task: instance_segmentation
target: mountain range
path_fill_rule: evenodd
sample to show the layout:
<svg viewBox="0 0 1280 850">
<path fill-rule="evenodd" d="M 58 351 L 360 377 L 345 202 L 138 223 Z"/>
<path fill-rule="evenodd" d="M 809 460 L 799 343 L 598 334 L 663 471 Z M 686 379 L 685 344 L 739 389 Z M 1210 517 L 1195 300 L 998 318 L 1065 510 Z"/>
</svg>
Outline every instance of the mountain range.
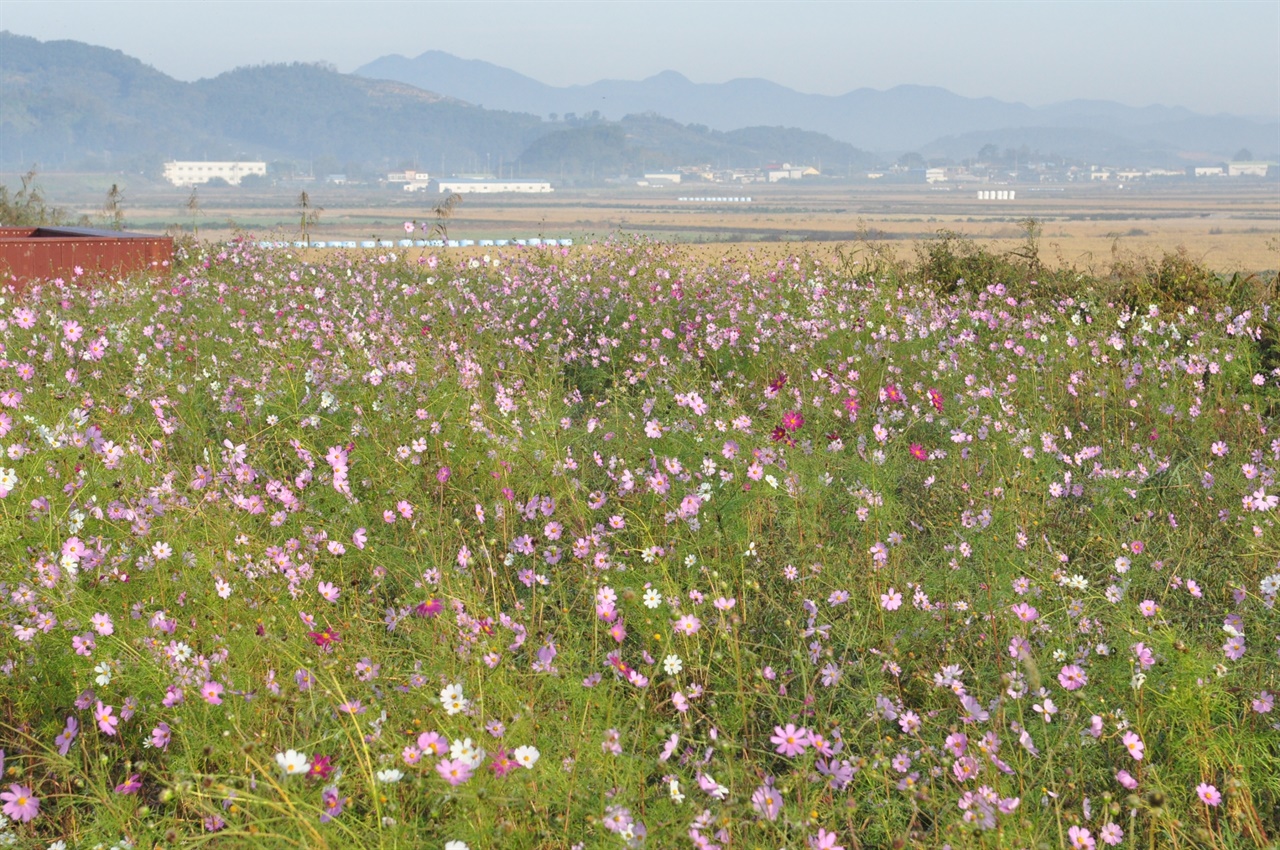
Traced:
<svg viewBox="0 0 1280 850">
<path fill-rule="evenodd" d="M 485 61 L 461 59 L 441 51 L 427 51 L 412 59 L 397 55 L 384 56 L 355 70 L 363 77 L 400 81 L 491 108 L 513 109 L 542 115 L 597 112 L 614 121 L 630 114 L 654 112 L 679 122 L 700 124 L 723 131 L 749 126 L 779 125 L 819 132 L 866 150 L 881 152 L 932 151 L 941 156 L 972 157 L 985 142 L 971 143 L 985 133 L 1015 148 L 1031 137 L 1043 140 L 1055 130 L 1069 139 L 1058 153 L 1076 157 L 1090 147 L 1124 156 L 1229 156 L 1242 147 L 1269 154 L 1280 151 L 1280 125 L 1226 115 L 1205 116 L 1180 107 L 1153 106 L 1135 108 L 1108 101 L 1074 100 L 1037 108 L 990 98 L 967 98 L 938 87 L 903 85 L 883 91 L 865 88 L 834 96 L 801 93 L 763 79 L 737 79 L 722 83 L 696 84 L 677 72 L 666 71 L 640 81 L 605 80 L 586 85 L 555 87 Z"/>
<path fill-rule="evenodd" d="M 1146 165 L 1222 161 L 1243 147 L 1265 157 L 1280 158 L 1280 125 L 1231 116 L 1205 116 L 1169 106 L 1135 109 L 1108 102 L 1076 101 L 1038 109 L 988 98 L 965 98 L 939 88 L 902 86 L 886 91 L 862 89 L 837 97 L 799 93 L 761 79 L 699 85 L 672 71 L 640 81 L 603 81 L 586 86 L 552 87 L 499 66 L 429 50 L 414 60 L 389 55 L 346 75 L 323 63 L 244 67 L 190 83 L 179 81 L 119 51 L 72 41 L 47 42 L 0 31 L 0 169 L 40 168 L 158 172 L 169 159 L 257 159 L 326 173 L 371 174 L 410 166 L 437 173 L 493 171 L 509 176 L 555 177 L 569 184 L 696 163 L 743 169 L 781 161 L 822 165 L 826 173 L 848 174 L 889 164 L 908 150 L 933 159 L 971 160 L 984 147 L 1109 164 Z"/>
</svg>

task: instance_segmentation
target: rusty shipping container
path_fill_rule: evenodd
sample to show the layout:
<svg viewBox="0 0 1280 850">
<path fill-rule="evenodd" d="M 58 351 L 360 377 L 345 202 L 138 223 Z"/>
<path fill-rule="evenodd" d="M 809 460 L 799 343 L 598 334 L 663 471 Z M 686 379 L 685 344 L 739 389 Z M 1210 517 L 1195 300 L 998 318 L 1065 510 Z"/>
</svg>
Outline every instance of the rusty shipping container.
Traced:
<svg viewBox="0 0 1280 850">
<path fill-rule="evenodd" d="M 75 270 L 79 267 L 81 274 L 97 278 L 103 274 L 121 276 L 144 271 L 166 274 L 171 266 L 173 251 L 173 238 L 128 232 L 68 227 L 0 227 L 0 284 L 9 283 L 21 288 L 29 281 L 60 278 L 69 281 L 77 276 Z"/>
</svg>

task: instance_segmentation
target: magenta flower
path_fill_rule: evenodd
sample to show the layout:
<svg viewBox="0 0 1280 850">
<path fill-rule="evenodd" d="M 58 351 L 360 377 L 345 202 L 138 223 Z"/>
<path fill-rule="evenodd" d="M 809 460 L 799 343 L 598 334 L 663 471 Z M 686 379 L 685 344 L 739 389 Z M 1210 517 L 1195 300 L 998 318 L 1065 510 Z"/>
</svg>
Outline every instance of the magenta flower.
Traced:
<svg viewBox="0 0 1280 850">
<path fill-rule="evenodd" d="M 805 420 L 802 414 L 797 411 L 789 411 L 782 416 L 782 427 L 791 432 L 795 432 L 804 425 Z"/>
<path fill-rule="evenodd" d="M 1133 790 L 1138 787 L 1138 783 L 1130 773 L 1126 770 L 1121 770 L 1116 773 L 1115 777 L 1122 786 L 1129 790 Z"/>
<path fill-rule="evenodd" d="M 336 767 L 333 763 L 332 757 L 329 756 L 313 755 L 308 773 L 308 777 L 326 781 L 334 771 Z"/>
<path fill-rule="evenodd" d="M 127 795 L 136 795 L 142 786 L 141 779 L 139 774 L 132 774 L 126 781 L 116 786 L 114 791 L 118 794 Z"/>
<path fill-rule="evenodd" d="M 30 788 L 19 784 L 10 784 L 8 791 L 0 792 L 0 799 L 3 803 L 2 810 L 3 814 L 19 822 L 28 822 L 32 820 L 38 815 L 40 803 L 39 799 L 34 796 Z"/>
<path fill-rule="evenodd" d="M 789 722 L 786 727 L 776 726 L 771 741 L 776 747 L 776 752 L 787 757 L 793 757 L 803 753 L 809 744 L 809 732 L 804 727 L 798 728 Z"/>
<path fill-rule="evenodd" d="M 414 609 L 415 613 L 419 616 L 433 617 L 439 614 L 443 609 L 443 604 L 441 600 L 437 598 L 432 598 L 418 604 Z"/>
</svg>

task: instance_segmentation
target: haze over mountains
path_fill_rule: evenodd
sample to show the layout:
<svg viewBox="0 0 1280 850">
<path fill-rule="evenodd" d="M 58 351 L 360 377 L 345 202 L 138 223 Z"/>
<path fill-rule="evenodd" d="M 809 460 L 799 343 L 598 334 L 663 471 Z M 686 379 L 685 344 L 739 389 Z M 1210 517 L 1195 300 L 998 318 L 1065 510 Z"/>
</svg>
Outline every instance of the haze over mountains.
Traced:
<svg viewBox="0 0 1280 850">
<path fill-rule="evenodd" d="M 1180 166 L 1225 160 L 1244 147 L 1266 158 L 1280 158 L 1280 124 L 1159 106 L 1136 109 L 1109 102 L 1076 101 L 1040 108 L 990 99 L 961 97 L 938 87 L 902 86 L 885 91 L 861 89 L 839 96 L 807 95 L 758 78 L 699 85 L 670 70 L 642 81 L 603 81 L 583 86 L 553 87 L 493 64 L 430 51 L 414 59 L 388 55 L 346 75 L 319 64 L 250 66 L 191 83 L 180 82 L 118 51 L 71 41 L 44 42 L 4 32 L 0 34 L 0 168 L 126 168 L 156 172 L 164 160 L 242 158 L 303 164 L 318 171 L 402 168 L 409 164 L 438 173 L 475 171 L 585 181 L 697 163 L 756 168 L 768 162 L 821 163 L 826 173 L 851 174 L 892 163 L 904 152 L 918 152 L 928 159 L 964 161 L 986 146 L 1027 150 L 1037 156 L 1113 165 Z"/>
<path fill-rule="evenodd" d="M 987 98 L 965 98 L 939 87 L 899 86 L 885 91 L 863 88 L 837 96 L 805 94 L 762 79 L 738 79 L 716 84 L 696 84 L 673 70 L 639 81 L 606 80 L 582 86 L 553 87 L 492 63 L 461 59 L 440 51 L 428 51 L 411 60 L 399 55 L 384 56 L 355 70 L 359 76 L 396 80 L 489 107 L 547 115 L 599 111 L 605 118 L 617 120 L 629 114 L 654 112 L 679 122 L 703 124 L 721 131 L 756 125 L 782 125 L 814 131 L 877 153 L 932 150 L 943 156 L 971 156 L 987 142 L 1016 147 L 1026 138 L 1046 139 L 1045 130 L 1059 130 L 1069 143 L 1057 152 L 1070 157 L 1086 146 L 1117 150 L 1215 153 L 1226 156 L 1244 146 L 1272 152 L 1280 148 L 1280 126 L 1225 115 L 1203 116 L 1181 107 L 1152 106 L 1134 109 L 1114 102 L 1075 100 L 1039 108 Z M 991 136 L 974 146 L 970 137 L 976 134 Z"/>
</svg>

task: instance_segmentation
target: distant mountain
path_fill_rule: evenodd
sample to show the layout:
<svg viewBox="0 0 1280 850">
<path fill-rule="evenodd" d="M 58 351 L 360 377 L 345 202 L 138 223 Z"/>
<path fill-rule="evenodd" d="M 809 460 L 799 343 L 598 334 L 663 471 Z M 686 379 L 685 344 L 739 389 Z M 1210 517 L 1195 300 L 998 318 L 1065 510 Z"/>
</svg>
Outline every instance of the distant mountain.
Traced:
<svg viewBox="0 0 1280 850">
<path fill-rule="evenodd" d="M 425 167 L 444 161 L 457 169 L 472 168 L 487 155 L 516 159 L 531 140 L 547 131 L 537 116 L 482 109 L 401 83 L 353 77 L 319 65 L 274 65 L 243 68 L 192 83 L 179 82 L 120 52 L 69 41 L 45 43 L 4 32 L 0 38 L 0 166 L 24 167 L 37 160 L 47 167 L 124 166 L 154 169 L 165 159 L 226 159 L 230 158 L 319 160 L 339 169 L 348 163 L 397 164 L 421 160 Z"/>
<path fill-rule="evenodd" d="M 746 126 L 788 126 L 819 132 L 867 150 L 895 152 L 920 150 L 943 138 L 977 138 L 984 132 L 1028 131 L 1034 128 L 1063 130 L 1065 141 L 1078 131 L 1093 130 L 1116 135 L 1140 155 L 1175 157 L 1183 150 L 1209 151 L 1226 158 L 1244 146 L 1260 154 L 1280 153 L 1280 123 L 1227 116 L 1203 116 L 1182 108 L 1157 106 L 1134 108 L 1107 101 L 1077 100 L 1039 108 L 987 98 L 965 98 L 938 87 L 900 86 L 884 91 L 863 88 L 837 96 L 805 94 L 762 79 L 738 79 L 716 84 L 697 84 L 670 70 L 640 81 L 603 80 L 589 85 L 554 87 L 485 61 L 460 59 L 442 51 L 428 51 L 413 59 L 397 55 L 386 56 L 358 68 L 355 73 L 369 78 L 396 80 L 495 108 L 516 110 L 543 115 L 572 113 L 579 116 L 598 112 L 602 118 L 617 120 L 629 114 L 655 113 L 682 123 L 698 123 L 723 132 Z M 1083 154 L 1099 148 L 1096 138 L 1078 150 Z M 1068 156 L 1077 153 L 1064 144 L 1049 146 Z"/>
<path fill-rule="evenodd" d="M 819 133 L 778 127 L 752 127 L 723 133 L 700 125 L 684 125 L 651 113 L 624 117 L 620 122 L 590 121 L 545 135 L 533 142 L 519 158 L 522 168 L 575 180 L 621 173 L 635 176 L 691 164 L 708 164 L 717 168 L 752 168 L 788 160 L 808 164 L 823 164 L 827 172 L 845 175 L 852 169 L 866 169 L 878 163 L 874 156 Z"/>
<path fill-rule="evenodd" d="M 635 115 L 620 123 L 584 115 L 581 120 L 549 122 L 531 113 L 481 107 L 410 83 L 342 74 L 329 67 L 313 64 L 270 65 L 242 68 L 192 83 L 179 82 L 121 52 L 70 41 L 45 42 L 0 31 L 0 168 L 25 168 L 37 161 L 45 168 L 136 169 L 157 174 L 164 159 L 246 159 L 307 161 L 318 171 L 402 168 L 409 164 L 441 173 L 503 168 L 504 173 L 589 179 L 697 162 L 755 168 L 775 160 L 869 166 L 875 159 L 850 145 L 815 132 L 775 127 L 756 127 L 723 132 L 648 115 Z M 494 86 L 520 85 L 516 74 L 484 63 L 462 64 L 463 74 L 487 77 Z"/>
</svg>

